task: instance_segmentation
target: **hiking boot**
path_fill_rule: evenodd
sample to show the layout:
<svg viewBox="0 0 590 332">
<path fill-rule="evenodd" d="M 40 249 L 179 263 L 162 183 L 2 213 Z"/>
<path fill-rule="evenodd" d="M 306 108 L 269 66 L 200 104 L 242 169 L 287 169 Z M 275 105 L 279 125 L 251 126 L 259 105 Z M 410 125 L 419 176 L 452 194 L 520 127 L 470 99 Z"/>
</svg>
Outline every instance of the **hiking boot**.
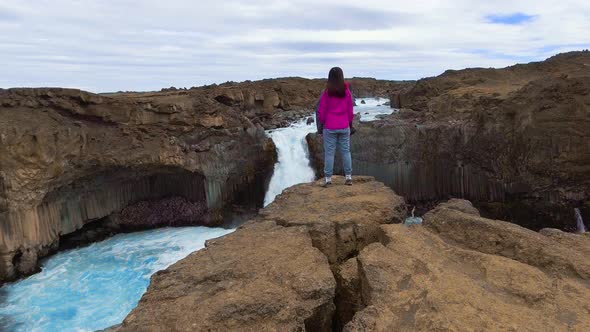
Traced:
<svg viewBox="0 0 590 332">
<path fill-rule="evenodd" d="M 352 179 L 346 179 L 345 184 L 345 185 L 352 186 Z"/>
</svg>

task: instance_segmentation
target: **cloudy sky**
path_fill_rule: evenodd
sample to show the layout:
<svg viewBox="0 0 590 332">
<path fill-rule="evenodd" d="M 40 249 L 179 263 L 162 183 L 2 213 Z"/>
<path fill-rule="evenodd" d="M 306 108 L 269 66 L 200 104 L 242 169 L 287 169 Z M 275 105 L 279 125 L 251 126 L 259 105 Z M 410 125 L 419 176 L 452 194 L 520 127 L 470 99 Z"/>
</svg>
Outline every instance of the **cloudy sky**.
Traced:
<svg viewBox="0 0 590 332">
<path fill-rule="evenodd" d="M 586 0 L 456 0 L 452 1 L 338 0 L 181 0 L 144 0 L 140 1 L 118 0 L 47 0 L 0 0 L 0 87 L 29 86 L 53 86 L 74 87 L 96 92 L 124 90 L 158 90 L 164 86 L 189 87 L 204 84 L 287 76 L 324 77 L 331 66 L 342 66 L 347 76 L 367 76 L 388 79 L 413 79 L 437 75 L 449 68 L 482 67 L 500 67 L 516 63 L 540 60 L 559 52 L 590 48 L 590 1 Z"/>
</svg>

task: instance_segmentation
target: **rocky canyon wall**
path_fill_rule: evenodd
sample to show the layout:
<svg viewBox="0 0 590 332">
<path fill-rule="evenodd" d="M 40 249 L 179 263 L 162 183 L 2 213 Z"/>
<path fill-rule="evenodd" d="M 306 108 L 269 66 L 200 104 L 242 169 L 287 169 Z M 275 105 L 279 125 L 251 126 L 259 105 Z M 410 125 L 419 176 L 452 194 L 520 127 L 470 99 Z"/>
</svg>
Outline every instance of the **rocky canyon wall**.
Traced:
<svg viewBox="0 0 590 332">
<path fill-rule="evenodd" d="M 202 213 L 194 216 L 193 224 L 219 224 L 223 207 L 231 202 L 237 187 L 258 186 L 269 176 L 276 158 L 272 142 L 267 139 L 262 128 L 254 125 L 238 111 L 222 107 L 199 96 L 187 96 L 169 101 L 165 97 L 151 103 L 124 97 L 106 97 L 76 90 L 54 89 L 12 89 L 0 91 L 0 177 L 2 185 L 0 192 L 0 280 L 6 280 L 35 271 L 38 258 L 48 254 L 58 246 L 60 236 L 76 231 L 86 224 L 109 216 L 136 202 L 178 195 L 200 206 Z"/>
<path fill-rule="evenodd" d="M 351 144 L 355 173 L 373 175 L 386 183 L 413 204 L 456 197 L 472 199 L 486 215 L 512 221 L 533 229 L 552 227 L 571 230 L 575 227 L 574 207 L 581 207 L 586 220 L 590 220 L 590 60 L 589 52 L 574 52 L 556 56 L 543 62 L 514 66 L 502 69 L 470 69 L 446 72 L 441 76 L 420 80 L 411 88 L 392 95 L 392 106 L 403 106 L 402 110 L 382 120 L 370 123 L 359 123 Z M 315 164 L 320 174 L 323 167 L 323 151 L 321 145 L 312 135 L 308 139 Z"/>
</svg>

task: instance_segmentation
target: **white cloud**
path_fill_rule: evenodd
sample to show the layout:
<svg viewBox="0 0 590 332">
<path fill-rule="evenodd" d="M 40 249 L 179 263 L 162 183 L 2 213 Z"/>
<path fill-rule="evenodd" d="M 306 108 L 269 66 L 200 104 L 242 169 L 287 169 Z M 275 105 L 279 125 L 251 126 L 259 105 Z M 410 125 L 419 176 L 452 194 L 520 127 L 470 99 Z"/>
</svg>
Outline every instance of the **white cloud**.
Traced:
<svg viewBox="0 0 590 332">
<path fill-rule="evenodd" d="M 496 67 L 546 58 L 557 52 L 590 47 L 590 2 L 582 0 L 469 1 L 465 0 L 447 1 L 328 0 L 320 2 L 315 0 L 185 1 L 64 1 L 26 1 L 4 0 L 0 5 L 0 62 L 0 87 L 25 86 L 56 86 L 83 87 L 93 91 L 150 90 L 168 86 L 193 86 L 207 83 L 284 76 L 323 77 L 332 65 L 341 65 L 348 76 L 370 76 L 389 79 L 412 79 L 436 75 L 449 68 L 456 69 L 473 66 Z M 535 18 L 519 25 L 491 24 L 487 18 L 491 15 L 509 15 L 515 13 L 530 15 Z"/>
</svg>

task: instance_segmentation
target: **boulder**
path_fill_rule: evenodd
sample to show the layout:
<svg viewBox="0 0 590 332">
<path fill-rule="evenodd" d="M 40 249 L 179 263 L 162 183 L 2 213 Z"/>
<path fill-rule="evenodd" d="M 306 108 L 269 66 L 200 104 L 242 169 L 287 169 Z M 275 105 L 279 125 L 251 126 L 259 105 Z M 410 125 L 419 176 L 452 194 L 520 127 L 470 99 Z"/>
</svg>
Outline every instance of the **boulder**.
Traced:
<svg viewBox="0 0 590 332">
<path fill-rule="evenodd" d="M 215 101 L 216 100 L 221 103 L 228 106 L 238 105 L 244 102 L 245 98 L 243 92 L 240 90 L 225 89 L 222 93 L 215 97 Z"/>
<path fill-rule="evenodd" d="M 454 210 L 468 214 L 476 216 L 480 216 L 480 213 L 478 209 L 474 207 L 470 201 L 462 199 L 451 199 L 443 203 L 438 204 L 431 212 L 430 210 L 430 215 L 438 212 L 439 210 L 446 209 Z"/>
<path fill-rule="evenodd" d="M 587 257 L 590 257 L 590 232 L 579 234 L 566 232 L 556 229 L 549 228 L 545 228 L 538 232 L 565 246 L 571 248 L 576 248 L 576 250 L 582 253 Z"/>
<path fill-rule="evenodd" d="M 562 275 L 572 275 L 584 279 L 590 279 L 590 261 L 574 247 L 563 246 L 557 241 L 540 233 L 531 231 L 517 225 L 508 222 L 483 218 L 473 213 L 466 213 L 455 208 L 453 204 L 449 206 L 440 205 L 424 215 L 424 226 L 445 239 L 469 249 L 488 254 L 501 256 Z M 585 245 L 582 245 L 580 250 L 584 250 Z"/>
<path fill-rule="evenodd" d="M 576 248 L 569 247 L 541 234 L 504 222 L 482 218 L 473 213 L 463 212 L 447 205 L 439 207 L 425 216 L 425 226 L 382 225 L 382 241 L 366 246 L 357 257 L 362 301 L 364 306 L 345 327 L 344 331 L 527 331 L 584 331 L 590 329 L 590 290 L 587 258 Z"/>
<path fill-rule="evenodd" d="M 331 319 L 334 309 L 333 301 L 336 284 L 325 256 L 313 246 L 308 230 L 304 227 L 283 227 L 269 221 L 247 224 L 233 233 L 221 238 L 207 242 L 206 248 L 192 254 L 167 269 L 152 276 L 151 284 L 137 306 L 127 317 L 117 331 L 299 331 L 331 331 Z"/>
<path fill-rule="evenodd" d="M 278 94 L 274 91 L 265 91 L 263 95 L 263 108 L 265 111 L 269 111 L 273 110 L 277 107 L 278 107 L 280 103 L 280 99 Z"/>
</svg>

